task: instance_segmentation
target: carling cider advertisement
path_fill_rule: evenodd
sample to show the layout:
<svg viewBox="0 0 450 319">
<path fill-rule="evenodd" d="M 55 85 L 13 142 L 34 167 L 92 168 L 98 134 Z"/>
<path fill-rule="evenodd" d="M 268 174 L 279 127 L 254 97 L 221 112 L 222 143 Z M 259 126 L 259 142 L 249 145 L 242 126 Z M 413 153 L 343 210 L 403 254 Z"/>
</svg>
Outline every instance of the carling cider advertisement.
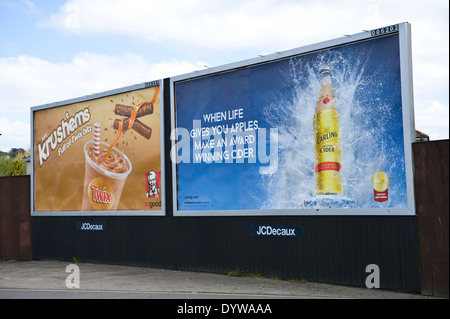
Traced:
<svg viewBox="0 0 450 319">
<path fill-rule="evenodd" d="M 407 176 L 412 176 L 407 155 L 411 147 L 405 138 L 410 129 L 404 127 L 407 105 L 403 105 L 404 87 L 408 81 L 402 83 L 400 37 L 398 32 L 385 36 L 334 47 L 240 68 L 174 81 L 174 106 L 177 135 L 174 143 L 176 167 L 176 203 L 178 214 L 198 214 L 209 215 L 233 213 L 306 214 L 328 213 L 345 214 L 410 214 Z"/>
</svg>

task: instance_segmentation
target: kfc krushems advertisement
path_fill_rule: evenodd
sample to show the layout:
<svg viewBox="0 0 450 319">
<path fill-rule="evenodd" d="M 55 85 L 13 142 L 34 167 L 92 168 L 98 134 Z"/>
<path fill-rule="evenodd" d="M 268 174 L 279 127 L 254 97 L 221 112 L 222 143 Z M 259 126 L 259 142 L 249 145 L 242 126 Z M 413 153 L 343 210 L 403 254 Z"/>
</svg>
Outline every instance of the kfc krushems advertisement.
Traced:
<svg viewBox="0 0 450 319">
<path fill-rule="evenodd" d="M 385 36 L 308 52 L 253 65 L 241 66 L 202 76 L 182 77 L 174 80 L 174 97 L 175 124 L 178 130 L 174 145 L 177 152 L 171 159 L 176 162 L 175 206 L 178 215 L 277 214 L 413 214 L 410 127 L 410 104 L 406 99 L 411 84 L 403 75 L 406 69 L 403 60 L 407 53 L 401 46 L 403 40 L 397 32 Z M 387 30 L 399 30 L 398 24 Z"/>
<path fill-rule="evenodd" d="M 158 80 L 154 86 L 124 92 L 55 107 L 41 108 L 33 112 L 34 160 L 34 212 L 85 212 L 89 214 L 116 212 L 162 212 L 161 151 L 161 121 L 160 86 Z"/>
</svg>

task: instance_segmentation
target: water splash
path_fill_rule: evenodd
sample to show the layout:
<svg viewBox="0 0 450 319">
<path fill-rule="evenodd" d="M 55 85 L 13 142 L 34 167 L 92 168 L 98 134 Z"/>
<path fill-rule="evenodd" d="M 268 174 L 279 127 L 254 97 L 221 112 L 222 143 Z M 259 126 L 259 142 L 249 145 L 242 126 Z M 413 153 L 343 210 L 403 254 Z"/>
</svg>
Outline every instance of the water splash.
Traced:
<svg viewBox="0 0 450 319">
<path fill-rule="evenodd" d="M 289 88 L 293 94 L 293 98 L 280 101 L 270 105 L 263 111 L 270 125 L 279 129 L 279 167 L 277 172 L 271 176 L 263 177 L 268 199 L 261 207 L 270 209 L 311 208 L 311 202 L 315 208 L 338 208 L 406 207 L 406 186 L 401 182 L 389 186 L 390 201 L 383 203 L 373 201 L 373 188 L 371 184 L 371 177 L 377 170 L 382 170 L 393 178 L 401 178 L 404 174 L 403 145 L 398 145 L 398 138 L 393 138 L 387 130 L 387 123 L 392 123 L 393 117 L 398 116 L 389 100 L 381 97 L 388 84 L 380 74 L 382 70 L 367 72 L 366 68 L 370 61 L 359 58 L 351 58 L 341 51 L 329 50 L 313 54 L 308 57 L 294 58 L 290 60 L 290 82 L 294 85 Z M 342 206 L 336 207 L 336 203 L 327 198 L 322 206 L 315 200 L 315 172 L 313 136 L 313 120 L 320 81 L 318 71 L 325 65 L 330 67 L 340 120 L 342 146 L 341 173 L 344 185 L 344 195 L 341 199 Z"/>
</svg>

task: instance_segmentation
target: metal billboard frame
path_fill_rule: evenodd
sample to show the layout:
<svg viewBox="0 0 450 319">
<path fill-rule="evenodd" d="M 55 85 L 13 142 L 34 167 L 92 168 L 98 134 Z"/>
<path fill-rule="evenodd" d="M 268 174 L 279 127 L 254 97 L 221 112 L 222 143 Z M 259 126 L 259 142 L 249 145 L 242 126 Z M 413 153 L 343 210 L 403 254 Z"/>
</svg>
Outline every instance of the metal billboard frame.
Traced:
<svg viewBox="0 0 450 319">
<path fill-rule="evenodd" d="M 177 161 L 172 160 L 172 185 L 173 195 L 172 199 L 174 216 L 259 216 L 304 215 L 313 216 L 336 215 L 382 215 L 386 216 L 415 215 L 415 210 L 412 156 L 412 143 L 415 139 L 414 110 L 412 76 L 411 37 L 411 26 L 407 21 L 393 25 L 359 33 L 302 47 L 255 58 L 189 73 L 170 78 L 171 116 L 171 132 L 177 136 L 176 117 L 176 103 L 175 88 L 176 84 L 226 72 L 232 72 L 240 69 L 254 67 L 272 62 L 319 51 L 370 40 L 398 33 L 399 37 L 400 62 L 403 130 L 407 197 L 407 208 L 373 208 L 315 209 L 264 209 L 232 210 L 179 210 L 178 201 Z M 171 139 L 171 153 L 175 149 L 175 139 Z"/>
<path fill-rule="evenodd" d="M 166 216 L 166 196 L 165 191 L 166 187 L 165 172 L 164 137 L 164 88 L 163 79 L 141 83 L 89 95 L 47 104 L 36 106 L 30 108 L 30 122 L 31 131 L 30 136 L 32 143 L 31 160 L 32 166 L 30 179 L 31 205 L 31 216 Z M 96 211 L 35 211 L 35 140 L 34 113 L 42 110 L 60 107 L 76 103 L 89 101 L 114 95 L 149 88 L 156 86 L 160 86 L 160 126 L 161 164 L 161 187 L 162 192 L 161 201 L 161 210 L 118 210 Z"/>
</svg>

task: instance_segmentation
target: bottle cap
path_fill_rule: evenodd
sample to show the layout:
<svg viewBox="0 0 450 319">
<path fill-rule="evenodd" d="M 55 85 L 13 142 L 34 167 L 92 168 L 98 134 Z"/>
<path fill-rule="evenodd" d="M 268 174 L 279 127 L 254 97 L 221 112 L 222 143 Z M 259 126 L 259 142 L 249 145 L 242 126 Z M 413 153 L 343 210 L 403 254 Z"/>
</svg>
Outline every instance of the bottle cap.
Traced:
<svg viewBox="0 0 450 319">
<path fill-rule="evenodd" d="M 323 67 L 322 67 L 319 72 L 319 73 L 322 77 L 329 76 L 331 72 L 330 73 L 330 68 L 327 66 Z"/>
</svg>

